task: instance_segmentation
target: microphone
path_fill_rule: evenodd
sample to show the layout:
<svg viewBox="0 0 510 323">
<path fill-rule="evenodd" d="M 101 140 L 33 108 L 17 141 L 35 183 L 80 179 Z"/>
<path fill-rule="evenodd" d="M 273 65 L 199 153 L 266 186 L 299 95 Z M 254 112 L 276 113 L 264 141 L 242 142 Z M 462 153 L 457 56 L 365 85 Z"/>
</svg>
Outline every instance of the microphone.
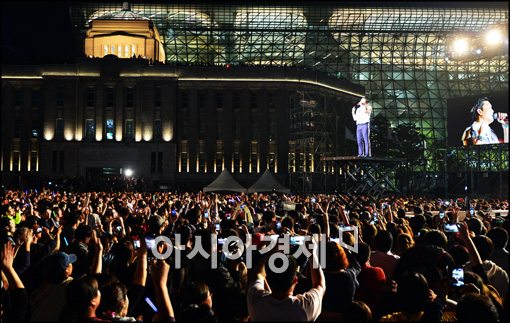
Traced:
<svg viewBox="0 0 510 323">
<path fill-rule="evenodd" d="M 503 113 L 499 112 L 500 113 L 494 113 L 493 116 L 494 120 L 501 120 L 507 123 L 508 123 L 509 119 L 508 121 L 508 115 L 507 113 Z"/>
</svg>

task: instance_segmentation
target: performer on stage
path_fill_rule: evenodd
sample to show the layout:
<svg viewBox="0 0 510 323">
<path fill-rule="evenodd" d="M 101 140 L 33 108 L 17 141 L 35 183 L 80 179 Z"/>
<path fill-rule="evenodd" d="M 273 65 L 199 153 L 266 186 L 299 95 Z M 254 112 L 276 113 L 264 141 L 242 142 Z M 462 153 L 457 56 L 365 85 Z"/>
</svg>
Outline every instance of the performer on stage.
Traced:
<svg viewBox="0 0 510 323">
<path fill-rule="evenodd" d="M 357 126 L 356 134 L 357 138 L 358 152 L 358 157 L 372 157 L 371 151 L 370 138 L 370 119 L 372 108 L 370 104 L 366 97 L 362 97 L 358 104 L 352 108 L 352 116 Z"/>
<path fill-rule="evenodd" d="M 508 143 L 508 118 L 506 113 L 494 113 L 492 106 L 487 97 L 481 97 L 471 109 L 470 112 L 474 121 L 471 125 L 464 130 L 461 140 L 462 140 L 464 146 L 491 144 L 497 144 L 501 142 Z M 490 126 L 491 123 L 496 120 L 502 125 L 504 134 L 504 140 L 500 140 Z"/>
</svg>

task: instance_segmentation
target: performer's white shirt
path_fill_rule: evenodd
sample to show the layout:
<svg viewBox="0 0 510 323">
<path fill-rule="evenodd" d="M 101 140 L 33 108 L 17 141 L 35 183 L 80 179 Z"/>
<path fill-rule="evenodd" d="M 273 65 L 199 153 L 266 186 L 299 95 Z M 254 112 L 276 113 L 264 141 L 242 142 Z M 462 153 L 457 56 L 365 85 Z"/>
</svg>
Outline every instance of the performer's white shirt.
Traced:
<svg viewBox="0 0 510 323">
<path fill-rule="evenodd" d="M 371 107 L 368 106 L 370 105 L 361 105 L 361 106 L 357 108 L 353 108 L 352 114 L 353 116 L 354 121 L 355 120 L 357 125 L 362 124 L 368 123 L 370 121 Z"/>
</svg>

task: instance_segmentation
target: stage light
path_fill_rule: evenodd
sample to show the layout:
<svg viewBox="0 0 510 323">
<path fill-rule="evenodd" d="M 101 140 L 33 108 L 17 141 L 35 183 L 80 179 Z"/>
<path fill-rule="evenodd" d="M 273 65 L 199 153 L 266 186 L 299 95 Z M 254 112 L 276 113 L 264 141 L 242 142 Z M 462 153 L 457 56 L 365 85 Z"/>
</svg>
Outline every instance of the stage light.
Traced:
<svg viewBox="0 0 510 323">
<path fill-rule="evenodd" d="M 478 49 L 475 50 L 475 52 L 478 56 L 479 55 L 482 53 L 482 50 L 478 48 Z"/>
<path fill-rule="evenodd" d="M 131 177 L 133 174 L 134 173 L 132 169 L 128 168 L 125 170 L 125 176 L 127 177 Z"/>
<path fill-rule="evenodd" d="M 453 48 L 456 54 L 460 56 L 464 55 L 465 54 L 469 51 L 469 43 L 467 39 L 463 38 L 458 38 L 460 39 L 456 39 L 453 44 Z"/>
<path fill-rule="evenodd" d="M 501 30 L 497 29 L 490 29 L 485 35 L 485 42 L 487 46 L 495 46 L 500 45 L 503 41 L 503 34 Z"/>
</svg>

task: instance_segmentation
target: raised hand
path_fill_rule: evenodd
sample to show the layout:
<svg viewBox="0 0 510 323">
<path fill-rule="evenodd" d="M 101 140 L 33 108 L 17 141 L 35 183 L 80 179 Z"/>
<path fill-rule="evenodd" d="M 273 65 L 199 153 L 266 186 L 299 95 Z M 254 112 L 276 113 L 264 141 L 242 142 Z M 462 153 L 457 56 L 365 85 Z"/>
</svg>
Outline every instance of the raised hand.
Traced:
<svg viewBox="0 0 510 323">
<path fill-rule="evenodd" d="M 11 269 L 13 265 L 15 249 L 14 245 L 13 245 L 9 242 L 8 242 L 3 245 L 2 250 L 2 254 L 1 261 L 2 269 Z"/>
</svg>

